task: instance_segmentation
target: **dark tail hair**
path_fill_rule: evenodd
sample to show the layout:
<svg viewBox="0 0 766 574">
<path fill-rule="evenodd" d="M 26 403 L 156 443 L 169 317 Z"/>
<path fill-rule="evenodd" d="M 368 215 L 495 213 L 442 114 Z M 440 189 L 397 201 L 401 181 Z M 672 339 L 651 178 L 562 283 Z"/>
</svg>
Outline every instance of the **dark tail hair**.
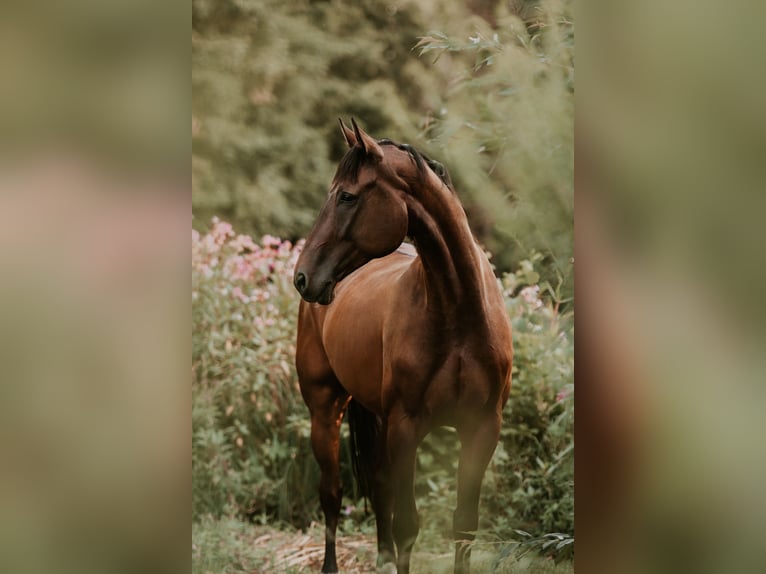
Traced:
<svg viewBox="0 0 766 574">
<path fill-rule="evenodd" d="M 360 493 L 365 499 L 365 508 L 368 499 L 372 498 L 372 489 L 375 470 L 382 461 L 377 460 L 379 456 L 386 456 L 381 450 L 379 442 L 382 438 L 382 422 L 380 418 L 353 399 L 349 402 L 347 413 L 350 431 L 350 446 L 353 472 Z"/>
</svg>

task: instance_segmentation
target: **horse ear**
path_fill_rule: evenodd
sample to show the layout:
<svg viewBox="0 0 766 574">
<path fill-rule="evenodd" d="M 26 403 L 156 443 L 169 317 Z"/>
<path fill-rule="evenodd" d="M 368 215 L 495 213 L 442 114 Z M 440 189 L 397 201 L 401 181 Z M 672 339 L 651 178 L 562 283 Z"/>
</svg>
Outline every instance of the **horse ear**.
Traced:
<svg viewBox="0 0 766 574">
<path fill-rule="evenodd" d="M 338 118 L 339 123 L 345 140 L 349 148 L 355 147 L 353 146 L 356 145 L 357 141 L 356 137 L 353 131 L 347 127 L 346 127 L 341 118 Z"/>
<path fill-rule="evenodd" d="M 382 160 L 383 156 L 383 152 L 379 144 L 369 135 L 359 128 L 353 116 L 351 120 L 356 140 L 357 142 L 367 155 L 372 157 L 378 160 Z"/>
</svg>

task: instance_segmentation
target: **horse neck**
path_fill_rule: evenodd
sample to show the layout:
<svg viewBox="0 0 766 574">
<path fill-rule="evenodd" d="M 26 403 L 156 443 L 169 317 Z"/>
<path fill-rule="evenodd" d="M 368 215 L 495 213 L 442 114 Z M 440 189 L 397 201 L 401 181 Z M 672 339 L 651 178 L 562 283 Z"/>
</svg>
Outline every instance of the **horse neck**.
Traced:
<svg viewBox="0 0 766 574">
<path fill-rule="evenodd" d="M 460 319 L 483 316 L 485 301 L 485 288 L 483 259 L 470 230 L 464 210 L 456 196 L 435 174 L 429 173 L 421 185 L 411 187 L 412 192 L 408 200 L 409 217 L 410 221 L 409 232 L 415 243 L 423 269 L 422 279 L 425 284 L 429 307 L 439 310 L 442 317 L 453 318 L 459 315 Z"/>
</svg>

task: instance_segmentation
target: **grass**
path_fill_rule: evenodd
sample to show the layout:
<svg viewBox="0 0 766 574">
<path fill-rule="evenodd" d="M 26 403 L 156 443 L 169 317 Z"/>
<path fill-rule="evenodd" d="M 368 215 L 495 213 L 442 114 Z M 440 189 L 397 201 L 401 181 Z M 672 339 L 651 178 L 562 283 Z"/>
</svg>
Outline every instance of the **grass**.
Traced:
<svg viewBox="0 0 766 574">
<path fill-rule="evenodd" d="M 260 534 L 258 528 L 234 519 L 213 520 L 208 518 L 198 522 L 194 522 L 192 526 L 192 574 L 219 573 L 247 573 L 260 571 L 270 558 L 268 550 L 252 543 Z"/>
<path fill-rule="evenodd" d="M 241 574 L 248 573 L 301 574 L 319 572 L 324 551 L 323 528 L 314 522 L 306 532 L 293 529 L 282 529 L 245 523 L 233 518 L 214 519 L 207 517 L 194 523 L 192 531 L 192 574 Z M 530 553 L 518 558 L 507 559 L 493 571 L 493 564 L 497 554 L 493 545 L 478 543 L 473 551 L 472 570 L 475 574 L 494 572 L 498 574 L 570 574 L 574 572 L 573 562 L 565 561 L 557 564 L 550 560 Z M 340 535 L 338 543 L 338 561 L 341 572 L 345 574 L 361 574 L 375 571 L 375 539 L 371 534 Z M 449 540 L 418 540 L 412 560 L 412 574 L 451 574 L 453 561 L 452 544 Z"/>
</svg>

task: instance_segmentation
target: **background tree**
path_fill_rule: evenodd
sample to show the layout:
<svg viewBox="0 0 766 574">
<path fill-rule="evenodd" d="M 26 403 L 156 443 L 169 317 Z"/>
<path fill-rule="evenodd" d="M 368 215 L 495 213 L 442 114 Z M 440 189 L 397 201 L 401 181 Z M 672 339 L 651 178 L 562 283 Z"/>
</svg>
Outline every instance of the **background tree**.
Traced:
<svg viewBox="0 0 766 574">
<path fill-rule="evenodd" d="M 466 208 L 476 235 L 492 253 L 499 270 L 511 270 L 534 251 L 544 254 L 539 270 L 559 299 L 571 296 L 573 140 L 573 30 L 570 1 L 453 2 L 323 2 L 300 0 L 288 4 L 274 0 L 194 0 L 192 37 L 193 83 L 192 151 L 194 227 L 203 231 L 214 214 L 232 222 L 240 231 L 258 235 L 268 233 L 294 240 L 308 233 L 345 145 L 337 133 L 336 117 L 356 117 L 371 134 L 410 143 L 447 165 Z"/>
</svg>

